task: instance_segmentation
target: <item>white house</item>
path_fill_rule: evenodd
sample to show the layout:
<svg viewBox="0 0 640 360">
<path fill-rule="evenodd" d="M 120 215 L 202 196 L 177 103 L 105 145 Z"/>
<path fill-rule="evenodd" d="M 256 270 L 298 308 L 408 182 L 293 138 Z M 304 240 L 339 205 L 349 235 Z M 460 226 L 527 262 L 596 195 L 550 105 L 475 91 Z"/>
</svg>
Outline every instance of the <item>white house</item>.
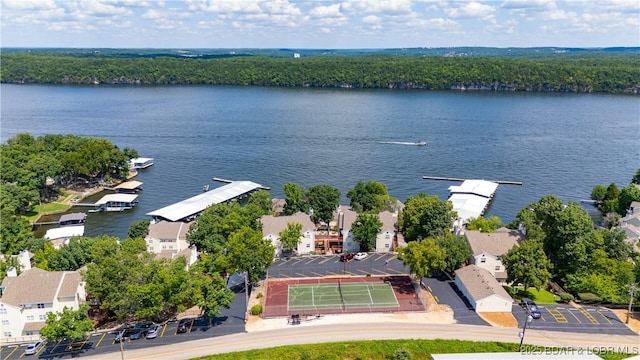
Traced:
<svg viewBox="0 0 640 360">
<path fill-rule="evenodd" d="M 397 232 L 397 226 L 398 218 L 397 213 L 392 212 L 388 211 L 384 211 L 379 213 L 379 219 L 382 224 L 381 231 L 377 234 L 375 246 L 375 252 L 382 253 L 389 252 L 393 250 L 393 242 L 396 236 Z"/>
<path fill-rule="evenodd" d="M 315 250 L 315 225 L 312 221 L 309 215 L 302 212 L 299 212 L 292 215 L 286 216 L 278 216 L 266 215 L 261 217 L 262 229 L 264 239 L 268 239 L 274 247 L 274 256 L 281 256 L 283 249 L 283 245 L 280 241 L 280 232 L 286 229 L 289 223 L 298 223 L 302 225 L 300 241 L 295 249 L 289 249 L 294 250 L 299 254 L 307 254 Z"/>
<path fill-rule="evenodd" d="M 635 201 L 631 203 L 626 215 L 620 219 L 620 226 L 621 230 L 625 232 L 626 237 L 625 241 L 633 246 L 635 251 L 640 251 L 640 243 L 639 245 L 640 237 L 640 202 Z"/>
<path fill-rule="evenodd" d="M 464 232 L 472 253 L 469 263 L 477 266 L 486 270 L 500 282 L 506 282 L 507 274 L 503 263 L 500 257 L 513 247 L 523 240 L 524 236 L 520 231 L 501 228 L 492 233 L 485 233 L 475 230 L 469 230 Z"/>
<path fill-rule="evenodd" d="M 459 289 L 473 307 L 476 312 L 511 312 L 513 300 L 502 286 L 488 271 L 475 265 L 470 265 L 455 271 L 455 283 Z"/>
<path fill-rule="evenodd" d="M 15 272 L 8 272 L 0 287 L 2 294 L 0 298 L 0 343 L 4 343 L 16 341 L 32 341 L 40 338 L 39 331 L 44 326 L 48 312 L 62 312 L 65 306 L 75 310 L 86 300 L 85 286 L 80 273 L 76 271 L 60 271 L 50 272 L 37 268 L 31 268 L 16 276 Z"/>
<path fill-rule="evenodd" d="M 357 253 L 360 249 L 359 243 L 357 243 L 354 239 L 351 231 L 352 225 L 355 221 L 357 217 L 357 213 L 350 208 L 349 206 L 341 205 L 336 212 L 335 215 L 337 222 L 338 229 L 340 233 L 342 241 L 342 251 L 344 252 Z"/>
<path fill-rule="evenodd" d="M 165 252 L 175 253 L 189 248 L 189 245 L 187 241 L 187 234 L 191 223 L 162 221 L 149 224 L 148 234 L 145 238 L 145 242 L 147 243 L 147 248 L 149 252 L 159 254 Z"/>
</svg>

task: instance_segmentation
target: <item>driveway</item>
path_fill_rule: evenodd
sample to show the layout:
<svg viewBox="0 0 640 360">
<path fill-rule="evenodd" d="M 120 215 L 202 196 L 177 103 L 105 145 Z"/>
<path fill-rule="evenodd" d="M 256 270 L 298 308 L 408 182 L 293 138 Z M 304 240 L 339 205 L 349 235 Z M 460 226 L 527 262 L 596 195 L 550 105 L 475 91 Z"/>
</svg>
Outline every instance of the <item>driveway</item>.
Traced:
<svg viewBox="0 0 640 360">
<path fill-rule="evenodd" d="M 459 324 L 482 325 L 489 325 L 476 313 L 471 305 L 458 289 L 454 282 L 444 272 L 438 272 L 438 274 L 432 277 L 422 279 L 423 283 L 427 290 L 431 293 L 438 304 L 448 305 L 454 311 L 454 318 Z"/>
</svg>

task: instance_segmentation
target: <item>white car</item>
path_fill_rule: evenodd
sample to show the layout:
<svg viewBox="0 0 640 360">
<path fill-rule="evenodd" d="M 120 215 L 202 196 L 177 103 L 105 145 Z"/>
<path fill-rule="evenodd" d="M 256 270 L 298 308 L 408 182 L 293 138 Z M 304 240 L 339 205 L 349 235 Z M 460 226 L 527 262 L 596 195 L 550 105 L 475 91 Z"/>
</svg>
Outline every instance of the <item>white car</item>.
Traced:
<svg viewBox="0 0 640 360">
<path fill-rule="evenodd" d="M 162 328 L 158 325 L 153 325 L 148 331 L 146 335 L 146 339 L 152 339 L 157 337 L 158 336 L 161 329 Z"/>
<path fill-rule="evenodd" d="M 354 257 L 355 260 L 361 260 L 365 259 L 368 255 L 368 253 L 364 252 L 358 252 Z"/>
<path fill-rule="evenodd" d="M 24 353 L 26 355 L 32 355 L 36 354 L 44 345 L 45 343 L 44 341 L 40 341 L 38 342 L 29 344 L 26 349 Z"/>
</svg>

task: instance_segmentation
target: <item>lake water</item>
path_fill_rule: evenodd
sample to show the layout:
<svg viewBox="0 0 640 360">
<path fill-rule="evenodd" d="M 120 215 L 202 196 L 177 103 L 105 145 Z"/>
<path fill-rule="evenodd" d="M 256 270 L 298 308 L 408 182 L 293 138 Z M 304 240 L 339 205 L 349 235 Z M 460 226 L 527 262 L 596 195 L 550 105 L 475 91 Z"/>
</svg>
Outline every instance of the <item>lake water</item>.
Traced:
<svg viewBox="0 0 640 360">
<path fill-rule="evenodd" d="M 145 213 L 200 193 L 204 185 L 219 186 L 211 177 L 253 181 L 271 187 L 272 197 L 283 197 L 282 186 L 285 182 L 294 182 L 304 187 L 316 184 L 327 184 L 338 188 L 343 195 L 360 180 L 375 180 L 386 184 L 390 194 L 403 201 L 419 192 L 446 198 L 453 182 L 422 180 L 422 175 L 478 179 L 523 181 L 523 186 L 500 185 L 487 215 L 498 215 L 505 223 L 512 220 L 520 209 L 548 194 L 554 194 L 566 201 L 588 199 L 592 188 L 597 184 L 626 186 L 640 165 L 640 97 L 623 95 L 468 92 L 432 92 L 424 91 L 308 89 L 208 86 L 141 87 L 4 85 L 0 86 L 1 98 L 0 138 L 3 142 L 19 132 L 29 132 L 36 136 L 46 134 L 70 134 L 108 138 L 120 148 L 136 148 L 142 157 L 155 157 L 155 165 L 140 172 L 138 179 L 144 183 L 139 206 L 130 212 L 88 214 L 86 236 L 108 234 L 124 238 L 130 224 L 145 217 Z M 384 142 L 409 142 L 426 141 L 426 146 L 391 144 Z"/>
</svg>

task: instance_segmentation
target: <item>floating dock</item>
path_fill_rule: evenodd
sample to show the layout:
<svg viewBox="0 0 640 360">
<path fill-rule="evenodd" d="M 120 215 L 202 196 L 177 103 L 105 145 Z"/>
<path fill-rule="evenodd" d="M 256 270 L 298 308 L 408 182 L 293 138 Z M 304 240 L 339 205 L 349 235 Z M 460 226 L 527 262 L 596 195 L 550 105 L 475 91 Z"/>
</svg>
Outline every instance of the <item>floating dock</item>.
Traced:
<svg viewBox="0 0 640 360">
<path fill-rule="evenodd" d="M 421 177 L 426 180 L 431 180 L 450 181 L 454 181 L 463 182 L 469 179 L 466 179 L 460 178 L 444 177 L 426 176 Z M 518 181 L 496 180 L 485 180 L 493 183 L 509 185 L 522 185 L 523 183 Z"/>
</svg>

